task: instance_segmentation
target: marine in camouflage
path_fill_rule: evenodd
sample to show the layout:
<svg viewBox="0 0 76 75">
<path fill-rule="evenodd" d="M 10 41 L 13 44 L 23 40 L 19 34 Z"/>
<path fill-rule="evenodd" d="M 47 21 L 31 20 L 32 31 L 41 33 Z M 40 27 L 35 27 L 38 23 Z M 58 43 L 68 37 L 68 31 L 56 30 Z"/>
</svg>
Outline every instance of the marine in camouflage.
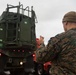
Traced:
<svg viewBox="0 0 76 75">
<path fill-rule="evenodd" d="M 72 29 L 71 29 L 67 31 L 57 35 L 54 37 L 50 38 L 50 40 L 48 42 L 47 46 L 42 45 L 37 51 L 36 49 L 36 58 L 37 62 L 45 63 L 46 62 L 51 61 L 52 63 L 52 67 L 50 69 L 50 75 L 76 75 L 76 28 Z"/>
</svg>

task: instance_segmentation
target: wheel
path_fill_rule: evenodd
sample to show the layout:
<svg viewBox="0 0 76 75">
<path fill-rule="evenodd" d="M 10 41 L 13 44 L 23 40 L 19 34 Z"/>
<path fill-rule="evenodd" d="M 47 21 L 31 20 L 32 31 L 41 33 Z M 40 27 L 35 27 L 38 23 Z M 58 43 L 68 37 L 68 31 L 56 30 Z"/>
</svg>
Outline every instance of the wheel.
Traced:
<svg viewBox="0 0 76 75">
<path fill-rule="evenodd" d="M 25 73 L 23 69 L 19 70 L 18 68 L 18 70 L 10 71 L 10 75 L 25 75 Z"/>
<path fill-rule="evenodd" d="M 6 66 L 6 61 L 7 61 L 5 57 L 0 57 L 0 72 L 3 72 L 4 70 L 5 64 Z"/>
<path fill-rule="evenodd" d="M 50 74 L 50 70 L 51 66 L 49 64 L 48 68 L 48 72 L 46 73 Z"/>
<path fill-rule="evenodd" d="M 7 75 L 3 72 L 0 72 L 0 75 Z"/>
<path fill-rule="evenodd" d="M 39 64 L 37 67 L 37 72 L 36 70 L 37 74 L 38 75 L 43 75 L 44 73 L 44 68 L 42 64 Z"/>
</svg>

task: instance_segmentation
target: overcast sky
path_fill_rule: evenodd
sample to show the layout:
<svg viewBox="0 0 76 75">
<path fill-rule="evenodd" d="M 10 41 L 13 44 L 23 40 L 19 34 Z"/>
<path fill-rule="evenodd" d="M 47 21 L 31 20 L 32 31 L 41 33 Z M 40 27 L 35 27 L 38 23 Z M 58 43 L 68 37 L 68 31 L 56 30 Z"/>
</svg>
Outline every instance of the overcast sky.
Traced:
<svg viewBox="0 0 76 75">
<path fill-rule="evenodd" d="M 7 5 L 7 4 L 18 5 L 19 1 L 20 2 L 24 5 L 24 9 L 26 6 L 32 7 L 30 6 L 33 6 L 36 13 L 37 18 L 38 22 L 37 24 L 36 22 L 36 37 L 39 37 L 41 35 L 45 37 L 45 43 L 47 43 L 50 37 L 52 37 L 59 33 L 63 32 L 64 30 L 63 31 L 62 19 L 64 14 L 70 11 L 76 11 L 76 0 L 0 0 L 0 16 L 5 9 Z"/>
</svg>

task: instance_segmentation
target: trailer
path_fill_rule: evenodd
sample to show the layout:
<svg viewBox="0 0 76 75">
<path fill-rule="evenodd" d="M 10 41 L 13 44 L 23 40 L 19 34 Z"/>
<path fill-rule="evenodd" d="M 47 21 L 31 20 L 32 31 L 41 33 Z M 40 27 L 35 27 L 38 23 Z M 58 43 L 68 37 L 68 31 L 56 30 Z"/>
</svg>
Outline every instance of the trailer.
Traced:
<svg viewBox="0 0 76 75">
<path fill-rule="evenodd" d="M 35 27 L 36 17 L 34 9 L 33 11 L 33 6 L 31 7 L 31 11 L 28 5 L 26 8 L 23 8 L 23 3 L 22 5 L 19 1 L 19 5 L 15 6 L 8 4 L 7 3 L 7 7 L 6 9 L 2 14 L 0 17 L 0 72 L 5 71 L 10 71 L 10 73 L 14 75 L 19 72 L 19 73 L 23 73 L 23 71 L 32 72 L 34 72 L 34 66 L 33 55 L 32 55 L 34 51 L 35 49 L 36 51 L 36 38 Z M 11 11 L 14 10 L 14 12 Z"/>
</svg>

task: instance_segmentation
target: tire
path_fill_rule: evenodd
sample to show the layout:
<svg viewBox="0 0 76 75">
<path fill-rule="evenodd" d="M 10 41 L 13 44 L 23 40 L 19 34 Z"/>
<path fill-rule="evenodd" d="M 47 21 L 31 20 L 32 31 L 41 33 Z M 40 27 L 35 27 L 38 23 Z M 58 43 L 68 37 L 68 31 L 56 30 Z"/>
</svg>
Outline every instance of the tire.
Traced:
<svg viewBox="0 0 76 75">
<path fill-rule="evenodd" d="M 25 73 L 23 69 L 19 70 L 10 71 L 10 75 L 25 75 Z"/>
<path fill-rule="evenodd" d="M 6 60 L 7 61 L 5 57 L 0 57 L 0 72 L 4 72 L 4 68 L 6 64 Z"/>
<path fill-rule="evenodd" d="M 37 67 L 37 72 L 36 70 L 37 74 L 38 75 L 43 75 L 44 73 L 44 66 L 41 64 L 40 63 Z"/>
<path fill-rule="evenodd" d="M 49 64 L 48 69 L 48 73 L 47 71 L 48 75 L 50 74 L 50 70 L 51 66 Z"/>
</svg>

